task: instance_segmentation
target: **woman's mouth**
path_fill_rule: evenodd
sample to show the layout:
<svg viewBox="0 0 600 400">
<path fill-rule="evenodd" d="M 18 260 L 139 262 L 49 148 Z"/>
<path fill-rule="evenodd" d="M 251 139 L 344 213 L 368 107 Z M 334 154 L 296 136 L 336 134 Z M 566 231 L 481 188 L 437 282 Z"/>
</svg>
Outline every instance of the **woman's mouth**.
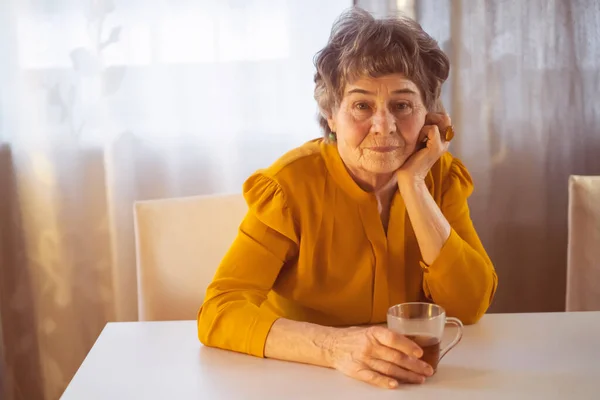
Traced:
<svg viewBox="0 0 600 400">
<path fill-rule="evenodd" d="M 367 148 L 368 150 L 380 153 L 387 153 L 392 152 L 398 149 L 400 147 L 396 146 L 377 146 L 373 147 L 369 147 Z"/>
</svg>

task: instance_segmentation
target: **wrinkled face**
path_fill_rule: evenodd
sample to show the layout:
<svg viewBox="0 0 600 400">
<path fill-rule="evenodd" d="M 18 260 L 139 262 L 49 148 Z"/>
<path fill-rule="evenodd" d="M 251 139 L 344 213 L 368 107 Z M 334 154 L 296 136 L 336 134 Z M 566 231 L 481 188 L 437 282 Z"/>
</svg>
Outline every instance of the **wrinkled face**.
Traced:
<svg viewBox="0 0 600 400">
<path fill-rule="evenodd" d="M 364 174 L 385 174 L 395 172 L 413 154 L 417 146 L 420 131 L 424 125 L 427 112 L 420 91 L 414 83 L 401 74 L 394 74 L 376 78 L 364 77 L 346 85 L 341 103 L 333 112 L 328 121 L 331 130 L 336 133 L 338 150 L 343 161 L 350 170 Z"/>
</svg>

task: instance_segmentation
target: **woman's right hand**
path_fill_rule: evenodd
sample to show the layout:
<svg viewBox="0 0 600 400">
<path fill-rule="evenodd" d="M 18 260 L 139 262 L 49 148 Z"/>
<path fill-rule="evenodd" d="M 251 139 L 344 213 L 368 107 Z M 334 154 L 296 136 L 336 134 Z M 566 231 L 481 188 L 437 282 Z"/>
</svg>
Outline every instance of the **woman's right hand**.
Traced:
<svg viewBox="0 0 600 400">
<path fill-rule="evenodd" d="M 329 338 L 328 349 L 329 363 L 332 367 L 353 378 L 378 386 L 386 388 L 396 388 L 400 382 L 413 383 L 423 383 L 425 378 L 433 374 L 432 368 L 426 363 L 418 359 L 422 356 L 422 349 L 413 341 L 382 326 L 372 326 L 368 327 L 356 327 L 336 329 Z"/>
</svg>

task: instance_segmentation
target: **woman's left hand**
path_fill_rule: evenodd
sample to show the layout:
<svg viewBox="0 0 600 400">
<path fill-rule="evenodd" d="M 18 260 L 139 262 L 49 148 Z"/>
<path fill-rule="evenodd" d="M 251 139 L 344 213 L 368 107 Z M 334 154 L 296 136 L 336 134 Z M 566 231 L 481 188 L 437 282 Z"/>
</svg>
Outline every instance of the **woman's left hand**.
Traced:
<svg viewBox="0 0 600 400">
<path fill-rule="evenodd" d="M 419 145 L 425 141 L 425 147 L 415 152 L 402 166 L 397 172 L 398 185 L 400 185 L 404 182 L 420 182 L 424 181 L 430 169 L 448 149 L 450 142 L 445 140 L 442 136 L 441 132 L 445 135 L 446 130 L 451 124 L 451 119 L 447 114 L 435 113 L 430 113 L 426 116 L 425 123 L 422 129 L 419 138 Z"/>
</svg>

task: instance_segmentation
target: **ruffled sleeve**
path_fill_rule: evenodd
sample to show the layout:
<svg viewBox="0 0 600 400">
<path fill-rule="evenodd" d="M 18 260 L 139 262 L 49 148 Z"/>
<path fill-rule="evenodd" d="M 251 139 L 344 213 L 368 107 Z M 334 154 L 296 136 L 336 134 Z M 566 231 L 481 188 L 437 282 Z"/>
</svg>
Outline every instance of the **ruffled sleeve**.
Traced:
<svg viewBox="0 0 600 400">
<path fill-rule="evenodd" d="M 261 223 L 292 241 L 297 243 L 298 239 L 294 218 L 287 198 L 280 185 L 272 179 L 261 174 L 257 173 L 250 177 L 243 185 L 243 193 L 249 208 L 249 213 L 253 214 Z"/>
<path fill-rule="evenodd" d="M 207 289 L 205 300 L 198 314 L 198 335 L 201 342 L 206 345 L 250 354 L 260 357 L 264 357 L 264 345 L 270 329 L 278 316 L 261 307 L 286 261 L 297 253 L 298 243 L 298 234 L 292 211 L 280 186 L 275 180 L 260 173 L 256 173 L 243 184 L 243 194 L 248 205 L 248 212 L 241 224 L 238 235 L 219 266 L 212 282 Z"/>
<path fill-rule="evenodd" d="M 467 200 L 473 191 L 473 184 L 470 174 L 464 166 L 458 159 L 454 159 L 447 175 L 442 184 L 442 198 L 440 207 L 451 227 L 451 234 L 442 248 L 438 257 L 430 266 L 422 264 L 424 271 L 424 277 L 423 288 L 426 296 L 445 308 L 449 315 L 457 317 L 467 324 L 476 322 L 487 310 L 494 296 L 497 286 L 497 276 L 494 268 L 476 232 L 471 219 Z"/>
</svg>

